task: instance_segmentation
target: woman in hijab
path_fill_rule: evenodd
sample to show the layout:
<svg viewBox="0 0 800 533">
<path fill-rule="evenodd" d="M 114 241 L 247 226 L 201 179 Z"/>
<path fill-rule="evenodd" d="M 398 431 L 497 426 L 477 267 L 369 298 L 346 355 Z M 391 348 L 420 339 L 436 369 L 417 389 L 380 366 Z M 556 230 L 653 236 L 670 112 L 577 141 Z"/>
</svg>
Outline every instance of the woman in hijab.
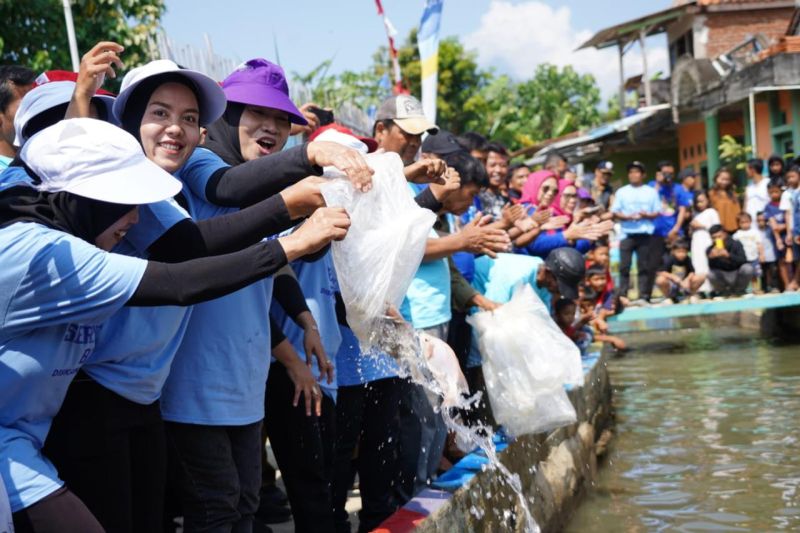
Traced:
<svg viewBox="0 0 800 533">
<path fill-rule="evenodd" d="M 190 305 L 226 294 L 268 276 L 288 261 L 318 249 L 330 241 L 304 229 L 278 240 L 260 243 L 236 253 L 172 264 L 155 262 L 108 252 L 122 240 L 138 218 L 136 206 L 169 198 L 180 190 L 180 183 L 145 158 L 135 139 L 112 125 L 92 119 L 65 120 L 37 134 L 20 150 L 20 159 L 33 177 L 35 189 L 28 184 L 7 188 L 0 195 L 0 262 L 0 285 L 5 312 L 0 327 L 0 360 L 7 371 L 1 372 L 0 468 L 17 532 L 92 532 L 104 530 L 84 504 L 64 486 L 51 462 L 41 452 L 49 427 L 74 376 L 92 355 L 104 321 L 125 306 Z M 343 212 L 330 227 L 337 238 L 344 238 L 349 221 Z M 87 407 L 83 415 L 89 419 L 96 405 Z"/>
<path fill-rule="evenodd" d="M 166 473 L 166 440 L 158 401 L 175 354 L 188 324 L 191 309 L 172 307 L 126 308 L 113 315 L 100 331 L 93 356 L 78 375 L 53 426 L 46 448 L 62 475 L 106 528 L 113 531 L 161 530 Z M 139 220 L 114 250 L 132 256 L 172 262 L 236 251 L 291 226 L 292 220 L 310 214 L 315 207 L 313 191 L 299 183 L 249 207 L 195 222 L 172 199 L 141 207 Z M 128 131 L 139 140 L 148 159 L 172 174 L 182 167 L 199 141 L 200 126 L 217 119 L 224 109 L 226 97 L 215 81 L 199 73 L 180 68 L 170 61 L 157 61 L 134 70 L 126 76 L 115 112 Z M 101 406 L 92 418 L 85 418 L 86 406 Z"/>
</svg>

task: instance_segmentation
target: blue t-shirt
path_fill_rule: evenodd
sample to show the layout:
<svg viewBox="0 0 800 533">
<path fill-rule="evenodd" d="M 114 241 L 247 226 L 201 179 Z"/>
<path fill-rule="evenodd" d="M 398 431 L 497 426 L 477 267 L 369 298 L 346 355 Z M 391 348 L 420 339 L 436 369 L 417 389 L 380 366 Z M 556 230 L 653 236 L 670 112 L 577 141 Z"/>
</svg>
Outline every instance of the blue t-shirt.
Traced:
<svg viewBox="0 0 800 533">
<path fill-rule="evenodd" d="M 677 221 L 678 212 L 680 207 L 691 208 L 693 199 L 689 197 L 690 193 L 684 189 L 682 185 L 673 183 L 663 184 L 656 188 L 656 181 L 652 181 L 647 185 L 657 190 L 661 204 L 658 217 L 654 221 L 654 235 L 666 237 L 675 225 Z M 678 235 L 683 235 L 683 229 L 680 227 Z"/>
<path fill-rule="evenodd" d="M 33 181 L 30 176 L 24 168 L 17 166 L 9 167 L 4 169 L 0 168 L 0 192 L 14 186 L 23 185 L 32 186 Z"/>
<path fill-rule="evenodd" d="M 125 307 L 111 317 L 97 335 L 96 343 L 92 356 L 83 367 L 84 371 L 101 385 L 129 400 L 146 405 L 157 400 L 170 369 L 170 365 L 188 323 L 191 307 L 162 306 L 158 307 Z M 114 249 L 115 253 L 132 257 L 146 258 L 148 248 L 174 225 L 190 216 L 173 199 L 139 206 L 139 221 L 130 228 L 125 237 Z M 0 175 L 0 190 L 17 185 L 32 185 L 32 179 L 22 167 L 10 167 Z"/>
<path fill-rule="evenodd" d="M 0 229 L 0 404 L 0 472 L 7 490 L 12 511 L 16 512 L 37 502 L 62 486 L 54 466 L 40 453 L 52 421 L 60 408 L 71 380 L 94 350 L 97 334 L 105 320 L 125 305 L 137 288 L 145 270 L 146 261 L 105 252 L 74 236 L 32 222 L 19 222 Z"/>
<path fill-rule="evenodd" d="M 524 255 L 500 253 L 495 260 L 487 256 L 478 257 L 475 262 L 475 277 L 472 283 L 473 287 L 487 298 L 501 304 L 510 301 L 516 286 L 521 283 L 528 283 L 543 302 L 548 309 L 552 309 L 552 296 L 546 288 L 538 286 L 536 278 L 540 267 L 544 262 L 541 258 Z M 466 364 L 469 368 L 480 366 L 481 360 L 476 333 L 473 329 L 473 343 Z"/>
<path fill-rule="evenodd" d="M 272 278 L 267 278 L 221 298 L 195 305 L 163 390 L 161 400 L 162 417 L 166 420 L 175 422 L 210 425 L 244 425 L 257 422 L 263 418 L 265 387 L 270 360 L 269 306 L 272 294 Z M 236 210 L 212 205 L 204 199 L 206 186 L 214 171 L 228 166 L 214 152 L 198 147 L 176 175 L 184 184 L 184 193 L 192 219 L 202 220 L 228 213 Z"/>
<path fill-rule="evenodd" d="M 160 306 L 156 307 L 125 307 L 109 319 L 99 333 L 95 350 L 83 370 L 101 385 L 127 399 L 140 404 L 148 405 L 159 399 L 173 359 L 187 327 L 192 307 Z M 173 199 L 139 207 L 139 222 L 130 228 L 124 240 L 116 246 L 113 252 L 129 256 L 146 258 L 148 247 L 174 225 L 190 216 Z"/>
<path fill-rule="evenodd" d="M 763 213 L 768 224 L 767 227 L 769 231 L 770 240 L 772 241 L 773 245 L 776 245 L 775 235 L 769 225 L 769 220 L 774 218 L 778 224 L 785 224 L 786 220 L 785 211 L 781 209 L 779 206 L 771 202 L 765 206 Z M 781 235 L 785 235 L 786 231 L 785 230 L 781 232 Z"/>
<path fill-rule="evenodd" d="M 12 161 L 14 159 L 9 157 L 0 155 L 0 172 L 1 172 L 7 168 Z"/>
<path fill-rule="evenodd" d="M 291 263 L 299 284 L 303 291 L 306 303 L 319 328 L 319 332 L 327 357 L 335 364 L 335 358 L 342 340 L 336 313 L 336 304 L 335 293 L 339 290 L 330 250 L 317 261 L 309 262 L 298 260 Z M 304 349 L 304 332 L 285 312 L 277 301 L 273 300 L 269 311 L 301 359 L 305 362 L 306 356 Z M 337 385 L 336 378 L 329 384 L 326 377 L 320 381 L 317 358 L 312 357 L 312 372 L 323 392 L 334 398 Z"/>
<path fill-rule="evenodd" d="M 656 213 L 661 211 L 661 200 L 655 189 L 647 185 L 634 186 L 629 184 L 622 187 L 616 192 L 611 208 L 611 212 L 627 215 L 633 215 L 641 212 Z M 621 220 L 621 225 L 623 236 L 638 234 L 654 234 L 654 222 L 650 219 L 642 218 L 638 220 Z"/>
<path fill-rule="evenodd" d="M 358 341 L 351 329 L 340 325 L 342 341 L 336 355 L 337 383 L 339 387 L 354 386 L 379 380 L 398 376 L 399 368 L 395 360 L 387 354 L 382 352 L 377 352 L 365 354 L 361 353 Z"/>
</svg>

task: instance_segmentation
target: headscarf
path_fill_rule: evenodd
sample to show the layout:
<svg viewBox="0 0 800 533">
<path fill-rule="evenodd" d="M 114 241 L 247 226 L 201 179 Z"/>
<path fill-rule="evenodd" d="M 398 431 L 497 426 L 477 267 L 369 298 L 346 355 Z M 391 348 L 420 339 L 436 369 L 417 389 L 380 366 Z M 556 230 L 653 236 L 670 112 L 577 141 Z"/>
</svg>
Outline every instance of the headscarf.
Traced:
<svg viewBox="0 0 800 533">
<path fill-rule="evenodd" d="M 786 169 L 786 163 L 782 157 L 778 154 L 774 154 L 769 157 L 767 166 L 768 172 L 768 177 L 771 181 L 775 181 L 779 183 L 782 187 L 785 186 L 784 176 Z M 774 174 L 771 170 L 771 166 L 773 162 L 781 162 L 781 172 L 778 174 Z"/>
<path fill-rule="evenodd" d="M 49 193 L 39 191 L 31 187 L 25 185 L 12 187 L 0 193 L 0 228 L 18 222 L 28 221 L 38 223 L 78 237 L 93 245 L 97 237 L 132 209 L 131 205 L 116 204 L 89 199 L 66 192 Z"/>
<path fill-rule="evenodd" d="M 521 203 L 538 206 L 538 194 L 541 187 L 545 181 L 551 178 L 557 178 L 557 176 L 552 170 L 540 170 L 530 174 L 522 190 Z"/>
<path fill-rule="evenodd" d="M 241 152 L 241 148 L 238 129 L 241 116 L 245 108 L 244 104 L 229 101 L 222 116 L 207 128 L 206 141 L 203 146 L 218 155 L 226 163 L 231 166 L 235 166 L 244 163 L 245 160 Z"/>
<path fill-rule="evenodd" d="M 577 187 L 574 181 L 566 179 L 560 179 L 558 182 L 558 191 L 553 200 L 550 207 L 553 215 L 560 216 L 567 216 L 570 223 L 573 217 L 573 213 L 565 211 L 561 206 L 562 195 L 565 189 L 570 186 L 574 187 L 577 195 Z"/>
</svg>

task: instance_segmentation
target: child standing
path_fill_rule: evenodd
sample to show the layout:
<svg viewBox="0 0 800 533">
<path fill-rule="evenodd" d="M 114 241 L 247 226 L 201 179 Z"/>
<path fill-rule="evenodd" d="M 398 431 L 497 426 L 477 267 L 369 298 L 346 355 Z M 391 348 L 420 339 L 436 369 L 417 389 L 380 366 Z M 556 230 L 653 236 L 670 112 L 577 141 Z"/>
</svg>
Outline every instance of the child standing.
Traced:
<svg viewBox="0 0 800 533">
<path fill-rule="evenodd" d="M 786 222 L 785 211 L 780 208 L 780 201 L 782 194 L 782 188 L 779 182 L 774 180 L 769 183 L 768 189 L 770 200 L 764 210 L 764 214 L 766 222 L 770 231 L 769 236 L 772 243 L 775 247 L 779 277 L 783 288 L 788 288 L 790 281 L 787 260 L 787 254 L 791 260 L 790 252 L 787 248 L 785 241 L 786 231 Z"/>
<path fill-rule="evenodd" d="M 752 218 L 750 214 L 746 212 L 741 212 L 738 217 L 739 228 L 733 236 L 733 239 L 739 241 L 743 246 L 747 259 L 753 266 L 754 273 L 753 284 L 754 292 L 756 289 L 758 280 L 761 276 L 761 264 L 764 260 L 764 247 L 762 241 L 762 234 L 760 230 L 752 226 Z M 763 288 L 758 292 L 763 292 Z"/>
<path fill-rule="evenodd" d="M 675 302 L 687 295 L 695 299 L 697 292 L 706 280 L 706 275 L 695 273 L 689 254 L 689 243 L 683 239 L 678 239 L 672 246 L 669 254 L 665 256 L 657 275 L 656 283 L 666 299 Z"/>
<path fill-rule="evenodd" d="M 771 238 L 772 232 L 767 222 L 765 213 L 762 211 L 757 214 L 757 224 L 761 237 L 764 253 L 761 265 L 761 270 L 762 274 L 761 285 L 762 289 L 766 292 L 779 292 L 777 285 L 777 257 L 775 247 Z"/>
<path fill-rule="evenodd" d="M 798 210 L 800 210 L 800 166 L 792 165 L 785 173 L 786 188 L 781 195 L 780 208 L 784 211 L 787 228 L 785 239 L 785 244 L 787 248 L 787 267 L 791 268 L 794 272 L 790 274 L 790 281 L 786 290 L 794 291 L 798 289 L 798 282 L 800 282 L 800 269 L 798 263 L 800 259 L 800 248 L 797 244 L 798 226 Z"/>
</svg>

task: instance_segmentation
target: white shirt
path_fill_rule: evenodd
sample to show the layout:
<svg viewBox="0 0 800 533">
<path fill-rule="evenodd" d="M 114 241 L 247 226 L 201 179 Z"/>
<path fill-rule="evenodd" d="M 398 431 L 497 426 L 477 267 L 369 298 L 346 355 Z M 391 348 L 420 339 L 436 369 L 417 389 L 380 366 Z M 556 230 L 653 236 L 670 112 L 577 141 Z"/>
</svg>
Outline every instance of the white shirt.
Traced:
<svg viewBox="0 0 800 533">
<path fill-rule="evenodd" d="M 745 210 L 752 218 L 753 223 L 755 223 L 757 217 L 757 213 L 763 211 L 766 206 L 769 202 L 769 198 L 768 189 L 769 179 L 763 177 L 758 183 L 750 182 L 746 187 L 746 201 Z"/>
<path fill-rule="evenodd" d="M 750 230 L 739 230 L 734 233 L 733 239 L 738 241 L 742 244 L 747 260 L 751 262 L 759 260 L 759 244 L 762 244 L 762 233 L 757 227 L 751 226 Z"/>
</svg>

